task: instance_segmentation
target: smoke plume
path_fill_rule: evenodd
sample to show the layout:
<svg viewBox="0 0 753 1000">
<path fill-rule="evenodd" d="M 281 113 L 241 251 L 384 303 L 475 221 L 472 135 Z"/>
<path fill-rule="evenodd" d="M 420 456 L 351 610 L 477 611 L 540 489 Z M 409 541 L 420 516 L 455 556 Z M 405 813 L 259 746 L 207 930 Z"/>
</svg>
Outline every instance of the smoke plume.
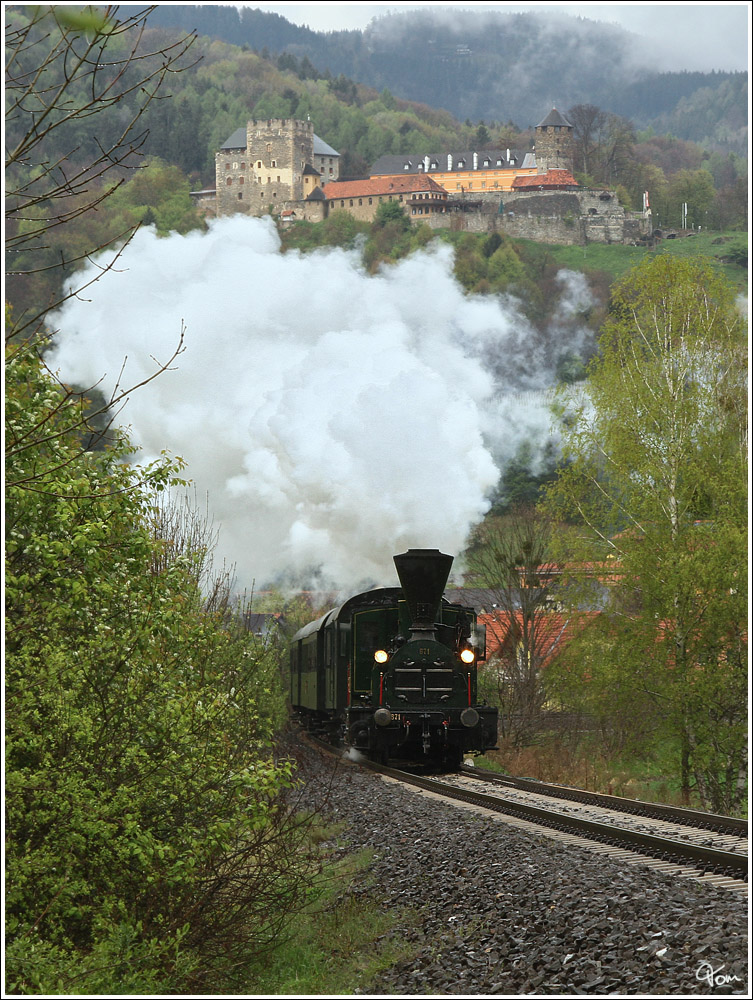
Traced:
<svg viewBox="0 0 753 1000">
<path fill-rule="evenodd" d="M 107 394 L 116 383 L 137 384 L 170 357 L 185 326 L 185 349 L 171 368 L 132 395 L 121 416 L 143 462 L 166 450 L 183 458 L 199 495 L 206 495 L 220 541 L 215 556 L 235 565 L 241 586 L 261 585 L 287 574 L 345 588 L 369 582 L 395 584 L 392 555 L 409 547 L 435 547 L 454 554 L 461 550 L 472 527 L 483 517 L 501 466 L 533 424 L 542 434 L 549 418 L 544 406 L 517 408 L 504 403 L 516 393 L 552 385 L 551 361 L 511 302 L 465 295 L 452 276 L 452 250 L 440 243 L 372 276 L 364 271 L 357 252 L 337 249 L 281 253 L 273 222 L 237 216 L 212 222 L 208 232 L 158 238 L 152 230 L 141 230 L 124 252 L 119 268 L 105 273 L 87 292 L 88 300 L 71 299 L 54 319 L 58 332 L 49 365 L 67 382 L 84 388 L 99 383 Z M 94 276 L 96 263 L 75 284 Z"/>
</svg>

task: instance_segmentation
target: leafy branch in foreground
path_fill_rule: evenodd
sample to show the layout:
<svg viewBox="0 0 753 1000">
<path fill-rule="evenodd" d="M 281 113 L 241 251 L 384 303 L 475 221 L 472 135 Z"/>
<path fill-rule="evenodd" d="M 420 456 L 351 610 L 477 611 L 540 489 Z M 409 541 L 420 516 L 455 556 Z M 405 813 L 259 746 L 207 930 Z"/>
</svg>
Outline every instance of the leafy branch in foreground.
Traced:
<svg viewBox="0 0 753 1000">
<path fill-rule="evenodd" d="M 143 117 L 154 100 L 159 100 L 166 77 L 187 67 L 185 57 L 195 38 L 190 34 L 156 50 L 143 50 L 142 43 L 150 7 L 121 16 L 119 6 L 91 7 L 78 10 L 52 5 L 7 10 L 5 85 L 6 252 L 13 263 L 6 269 L 10 281 L 23 279 L 54 266 L 67 269 L 84 255 L 66 256 L 56 231 L 99 206 L 124 182 L 127 172 L 140 164 L 140 151 L 149 133 Z M 51 299 L 14 318 L 7 328 L 10 337 L 40 334 L 45 315 L 65 301 L 56 292 Z M 86 257 L 122 244 L 130 235 L 123 233 L 87 250 Z"/>
<path fill-rule="evenodd" d="M 222 573 L 209 588 L 212 533 L 198 515 L 170 514 L 161 499 L 176 483 L 177 469 L 164 461 L 143 475 L 122 461 L 127 444 L 96 453 L 82 453 L 65 421 L 78 422 L 78 409 L 31 356 L 11 367 L 5 387 L 19 438 L 47 414 L 45 443 L 13 454 L 8 469 L 10 483 L 26 480 L 30 467 L 44 491 L 9 485 L 6 498 L 6 989 L 20 993 L 143 994 L 225 992 L 229 983 L 244 991 L 253 959 L 277 943 L 281 927 L 305 900 L 318 861 L 306 845 L 305 827 L 295 813 L 293 766 L 274 755 L 273 737 L 282 720 L 284 699 L 278 650 L 251 634 L 230 601 L 230 576 Z"/>
</svg>

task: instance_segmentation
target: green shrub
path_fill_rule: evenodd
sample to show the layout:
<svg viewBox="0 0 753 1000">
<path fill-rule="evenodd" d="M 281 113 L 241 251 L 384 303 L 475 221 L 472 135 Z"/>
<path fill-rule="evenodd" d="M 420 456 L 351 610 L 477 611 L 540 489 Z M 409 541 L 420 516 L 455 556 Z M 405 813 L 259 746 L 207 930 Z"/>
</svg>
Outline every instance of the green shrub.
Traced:
<svg viewBox="0 0 753 1000">
<path fill-rule="evenodd" d="M 304 898 L 314 863 L 303 846 L 303 828 L 283 798 L 293 783 L 292 765 L 274 758 L 272 740 L 284 703 L 277 652 L 243 629 L 242 615 L 233 612 L 226 584 L 206 587 L 207 548 L 181 536 L 180 518 L 168 518 L 160 501 L 179 469 L 166 462 L 139 473 L 124 463 L 128 442 L 94 455 L 79 445 L 82 400 L 58 387 L 25 347 L 15 347 L 7 358 L 6 737 L 6 989 L 18 993 L 107 993 L 222 992 L 242 979 L 250 961 L 276 943 L 280 928 Z"/>
</svg>

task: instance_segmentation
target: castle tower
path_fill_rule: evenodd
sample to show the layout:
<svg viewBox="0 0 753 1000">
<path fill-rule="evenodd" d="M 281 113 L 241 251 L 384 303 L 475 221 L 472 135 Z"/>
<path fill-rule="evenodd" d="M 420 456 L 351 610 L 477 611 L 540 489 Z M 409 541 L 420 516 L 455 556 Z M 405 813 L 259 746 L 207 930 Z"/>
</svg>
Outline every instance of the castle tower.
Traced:
<svg viewBox="0 0 753 1000">
<path fill-rule="evenodd" d="M 304 190 L 304 176 L 306 168 L 314 160 L 314 138 L 313 123 L 290 119 L 249 120 L 245 129 L 237 129 L 216 155 L 216 195 L 218 216 L 242 212 L 253 215 L 261 215 L 271 208 L 274 212 L 287 202 L 303 199 L 308 192 Z"/>
<path fill-rule="evenodd" d="M 574 126 L 554 107 L 549 114 L 535 128 L 535 151 L 537 168 L 540 173 L 555 169 L 565 169 L 572 172 L 574 167 L 574 143 L 573 136 Z"/>
</svg>

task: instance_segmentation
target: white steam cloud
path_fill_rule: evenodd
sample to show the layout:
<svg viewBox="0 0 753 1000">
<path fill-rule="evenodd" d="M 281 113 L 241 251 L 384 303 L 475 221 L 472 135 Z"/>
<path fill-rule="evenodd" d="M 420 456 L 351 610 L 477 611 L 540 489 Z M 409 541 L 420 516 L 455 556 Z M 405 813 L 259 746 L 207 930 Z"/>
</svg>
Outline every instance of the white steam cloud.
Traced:
<svg viewBox="0 0 753 1000">
<path fill-rule="evenodd" d="M 409 547 L 436 547 L 456 555 L 486 511 L 503 462 L 524 436 L 545 431 L 548 419 L 545 406 L 508 407 L 505 396 L 551 385 L 552 358 L 515 310 L 493 298 L 467 297 L 452 276 L 452 251 L 441 243 L 371 277 L 363 270 L 358 253 L 336 249 L 282 254 L 272 221 L 238 216 L 213 222 L 207 232 L 158 239 L 151 230 L 141 230 L 126 250 L 118 270 L 108 271 L 87 293 L 89 300 L 72 299 L 54 319 L 59 332 L 49 364 L 64 381 L 84 387 L 100 383 L 106 395 L 117 382 L 136 385 L 170 357 L 185 325 L 185 349 L 172 368 L 132 395 L 122 415 L 142 462 L 168 451 L 183 458 L 200 497 L 206 494 L 219 537 L 217 557 L 235 565 L 241 586 L 315 572 L 319 582 L 349 589 L 367 581 L 394 584 L 393 554 Z M 75 285 L 94 276 L 96 264 Z"/>
</svg>

